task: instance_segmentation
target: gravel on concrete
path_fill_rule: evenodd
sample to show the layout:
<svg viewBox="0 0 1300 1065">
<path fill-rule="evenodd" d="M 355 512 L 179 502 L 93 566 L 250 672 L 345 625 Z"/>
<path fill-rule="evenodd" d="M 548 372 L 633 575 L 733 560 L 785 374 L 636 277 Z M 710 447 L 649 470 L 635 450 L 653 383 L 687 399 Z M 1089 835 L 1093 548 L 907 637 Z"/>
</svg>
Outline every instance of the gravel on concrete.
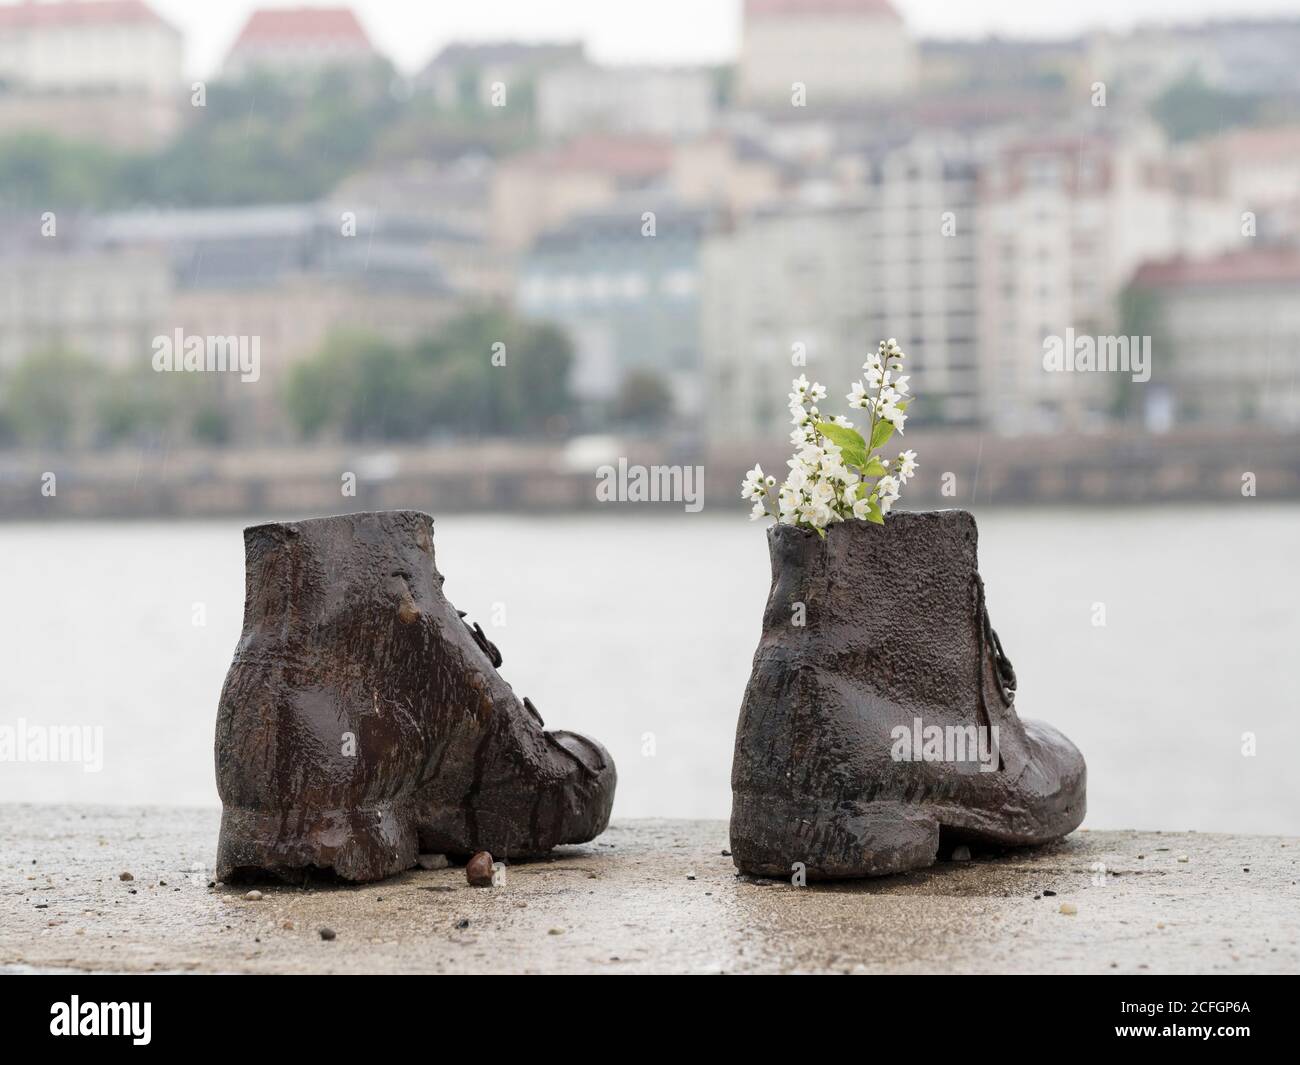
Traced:
<svg viewBox="0 0 1300 1065">
<path fill-rule="evenodd" d="M 455 973 L 650 972 L 957 972 L 1296 972 L 1300 964 L 1300 839 L 1191 833 L 1080 831 L 1055 846 L 996 854 L 974 847 L 970 859 L 888 879 L 803 886 L 737 877 L 723 821 L 618 821 L 592 844 L 562 849 L 550 860 L 510 864 L 496 887 L 470 888 L 462 865 L 408 872 L 375 884 L 256 885 L 263 898 L 249 901 L 250 885 L 211 885 L 219 812 L 205 809 L 0 805 L 0 971 Z"/>
</svg>

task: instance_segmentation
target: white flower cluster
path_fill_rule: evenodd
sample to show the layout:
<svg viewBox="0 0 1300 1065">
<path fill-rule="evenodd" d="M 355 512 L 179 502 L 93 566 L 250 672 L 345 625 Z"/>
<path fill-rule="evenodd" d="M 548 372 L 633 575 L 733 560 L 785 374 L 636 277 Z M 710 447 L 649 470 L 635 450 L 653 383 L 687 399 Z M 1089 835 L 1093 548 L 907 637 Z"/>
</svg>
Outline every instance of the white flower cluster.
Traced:
<svg viewBox="0 0 1300 1065">
<path fill-rule="evenodd" d="M 794 428 L 789 439 L 797 450 L 787 464 L 791 471 L 778 489 L 775 478 L 765 474 L 758 464 L 748 472 L 741 488 L 742 498 L 752 501 L 751 520 L 771 514 L 781 522 L 806 527 L 823 535 L 829 524 L 851 518 L 881 523 L 917 468 L 915 451 L 903 451 L 894 464 L 875 453 L 895 431 L 902 432 L 908 403 L 908 378 L 900 375 L 904 354 L 892 338 L 867 359 L 864 381 L 855 382 L 848 398 L 852 407 L 870 411 L 870 426 L 865 439 L 843 415 L 824 419 L 817 405 L 828 394 L 825 388 L 802 375 L 793 381 L 789 407 Z"/>
<path fill-rule="evenodd" d="M 877 352 L 869 356 L 863 368 L 866 372 L 864 380 L 853 383 L 851 393 L 846 396 L 852 408 L 871 410 L 873 418 L 888 422 L 901 433 L 906 420 L 906 398 L 909 394 L 908 377 L 901 375 L 904 355 L 894 338 L 880 342 Z"/>
</svg>

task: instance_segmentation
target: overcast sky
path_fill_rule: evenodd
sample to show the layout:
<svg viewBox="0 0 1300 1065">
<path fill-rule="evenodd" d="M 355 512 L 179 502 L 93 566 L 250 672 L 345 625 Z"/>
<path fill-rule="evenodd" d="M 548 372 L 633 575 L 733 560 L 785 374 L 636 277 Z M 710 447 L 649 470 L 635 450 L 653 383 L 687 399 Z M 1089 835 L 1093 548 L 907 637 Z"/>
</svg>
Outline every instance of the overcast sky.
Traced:
<svg viewBox="0 0 1300 1065">
<path fill-rule="evenodd" d="M 594 57 L 607 62 L 710 63 L 734 57 L 739 39 L 741 0 L 353 0 L 352 4 L 377 46 L 407 71 L 418 70 L 439 47 L 451 40 L 518 39 L 530 40 L 585 39 Z M 1182 21 L 1211 17 L 1283 14 L 1300 15 L 1300 0 L 1089 0 L 1085 3 L 1067 3 L 1062 0 L 894 0 L 916 33 L 931 36 L 977 36 L 992 32 L 1013 36 L 1060 36 L 1093 27 L 1126 28 L 1138 21 Z M 224 0 L 220 3 L 191 0 L 148 0 L 186 35 L 189 73 L 202 77 L 217 66 L 248 14 L 253 8 L 302 6 L 311 0 Z"/>
</svg>

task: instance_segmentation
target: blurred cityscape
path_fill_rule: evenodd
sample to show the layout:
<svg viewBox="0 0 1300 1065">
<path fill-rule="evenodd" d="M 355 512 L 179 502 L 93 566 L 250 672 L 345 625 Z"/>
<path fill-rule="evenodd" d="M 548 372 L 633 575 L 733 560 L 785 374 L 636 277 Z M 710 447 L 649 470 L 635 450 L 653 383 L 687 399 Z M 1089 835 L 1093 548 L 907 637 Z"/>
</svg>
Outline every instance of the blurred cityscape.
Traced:
<svg viewBox="0 0 1300 1065">
<path fill-rule="evenodd" d="M 1153 26 L 1055 40 L 918 38 L 888 0 L 744 0 L 742 47 L 733 64 L 706 68 L 603 67 L 577 42 L 449 43 L 412 77 L 398 72 L 347 7 L 253 10 L 213 78 L 185 77 L 185 39 L 143 0 L 54 0 L 0 5 L 0 517 L 52 514 L 41 477 L 56 471 L 60 515 L 154 515 L 336 510 L 354 506 L 578 507 L 595 501 L 593 470 L 616 458 L 706 466 L 706 498 L 737 506 L 740 473 L 757 459 L 778 470 L 788 452 L 785 394 L 799 372 L 827 385 L 836 413 L 869 348 L 893 335 L 909 354 L 915 403 L 905 431 L 925 470 L 908 502 L 941 499 L 941 472 L 957 472 L 963 502 L 1141 500 L 1237 493 L 1247 471 L 1269 496 L 1300 498 L 1300 18 Z M 1149 374 L 1045 368 L 1047 338 L 1149 339 Z M 157 373 L 160 342 L 179 353 L 190 337 L 259 358 L 256 372 Z"/>
</svg>

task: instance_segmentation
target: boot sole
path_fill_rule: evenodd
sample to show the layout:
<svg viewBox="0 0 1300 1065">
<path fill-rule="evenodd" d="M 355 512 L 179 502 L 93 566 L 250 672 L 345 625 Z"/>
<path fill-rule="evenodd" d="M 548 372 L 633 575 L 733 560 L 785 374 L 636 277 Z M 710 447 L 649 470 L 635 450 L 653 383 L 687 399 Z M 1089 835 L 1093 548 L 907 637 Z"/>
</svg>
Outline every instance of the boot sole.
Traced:
<svg viewBox="0 0 1300 1065">
<path fill-rule="evenodd" d="M 940 820 L 923 808 L 898 801 L 848 802 L 830 805 L 813 801 L 785 800 L 777 797 L 735 794 L 731 822 L 731 847 L 735 864 L 745 874 L 786 879 L 797 874 L 801 865 L 807 879 L 834 879 L 882 876 L 928 867 L 936 861 L 940 840 Z"/>
<path fill-rule="evenodd" d="M 414 867 L 418 852 L 415 809 L 411 802 L 345 810 L 289 809 L 272 811 L 226 806 L 222 818 L 216 867 L 216 879 L 227 882 L 272 878 L 299 884 L 314 875 L 333 876 L 353 882 L 374 881 Z"/>
</svg>

